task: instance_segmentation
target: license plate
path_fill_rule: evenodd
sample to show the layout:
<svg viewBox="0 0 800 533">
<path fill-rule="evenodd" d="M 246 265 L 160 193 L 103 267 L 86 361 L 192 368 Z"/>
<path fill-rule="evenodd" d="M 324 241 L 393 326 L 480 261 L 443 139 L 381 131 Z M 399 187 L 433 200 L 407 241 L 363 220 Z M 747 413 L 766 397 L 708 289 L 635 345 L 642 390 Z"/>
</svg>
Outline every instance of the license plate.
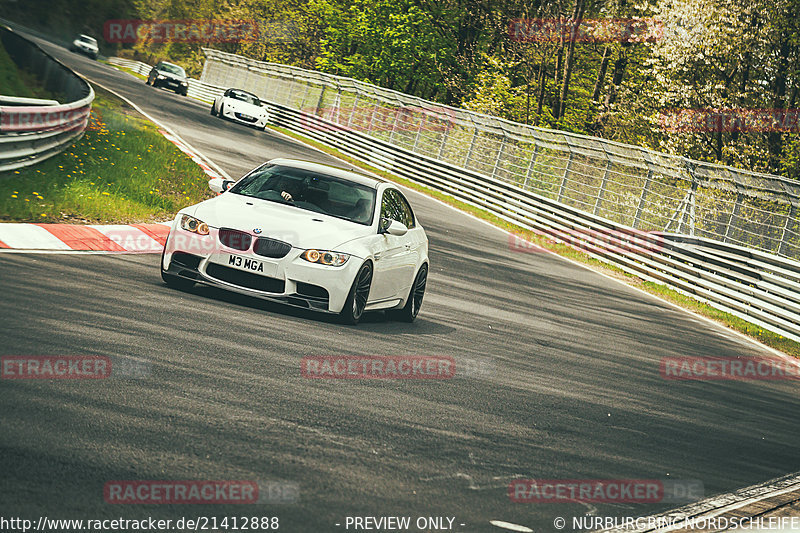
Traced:
<svg viewBox="0 0 800 533">
<path fill-rule="evenodd" d="M 250 121 L 253 120 L 254 120 L 254 118 L 248 115 L 239 113 L 239 116 L 241 119 Z"/>
<path fill-rule="evenodd" d="M 227 260 L 223 255 L 223 263 L 227 266 L 241 270 L 250 272 L 265 276 L 274 277 L 277 271 L 277 264 L 266 262 L 243 256 L 232 254 L 227 254 Z"/>
</svg>

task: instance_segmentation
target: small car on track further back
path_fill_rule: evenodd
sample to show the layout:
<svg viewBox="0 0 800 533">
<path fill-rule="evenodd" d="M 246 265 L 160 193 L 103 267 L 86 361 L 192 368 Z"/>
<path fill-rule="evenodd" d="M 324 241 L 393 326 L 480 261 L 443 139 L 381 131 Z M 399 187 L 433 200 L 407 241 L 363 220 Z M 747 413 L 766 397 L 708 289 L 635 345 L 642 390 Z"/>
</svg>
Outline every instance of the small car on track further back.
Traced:
<svg viewBox="0 0 800 533">
<path fill-rule="evenodd" d="M 180 95 L 187 96 L 188 92 L 188 79 L 185 70 L 180 66 L 164 61 L 160 61 L 151 69 L 145 83 L 154 87 L 164 87 L 171 90 Z"/>
<path fill-rule="evenodd" d="M 239 89 L 231 88 L 226 91 L 215 99 L 211 108 L 211 115 L 227 119 L 244 124 L 253 126 L 260 129 L 264 129 L 269 121 L 269 113 L 263 106 L 261 100 L 256 96 L 248 92 Z"/>
</svg>

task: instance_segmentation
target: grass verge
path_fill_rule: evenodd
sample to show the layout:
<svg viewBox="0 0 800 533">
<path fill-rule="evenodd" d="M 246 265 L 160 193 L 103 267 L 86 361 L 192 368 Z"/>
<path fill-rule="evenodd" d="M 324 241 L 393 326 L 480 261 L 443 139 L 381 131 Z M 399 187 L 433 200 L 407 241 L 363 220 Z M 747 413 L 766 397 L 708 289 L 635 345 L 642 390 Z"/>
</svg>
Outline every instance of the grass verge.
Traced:
<svg viewBox="0 0 800 533">
<path fill-rule="evenodd" d="M 11 172 L 0 173 L 0 221 L 19 222 L 135 223 L 170 219 L 181 208 L 211 197 L 205 173 L 173 144 L 162 136 L 154 124 L 144 119 L 122 100 L 95 86 L 96 95 L 89 124 L 83 137 L 64 152 L 41 163 Z"/>
<path fill-rule="evenodd" d="M 335 149 L 287 129 L 270 125 L 269 128 L 301 141 L 362 169 L 367 170 L 384 178 L 425 194 L 519 236 L 541 247 L 559 255 L 588 266 L 594 270 L 613 277 L 688 310 L 710 319 L 726 327 L 744 334 L 765 345 L 795 357 L 800 357 L 800 344 L 775 333 L 766 330 L 728 313 L 719 310 L 660 284 L 645 281 L 609 264 L 596 259 L 572 247 L 555 242 L 543 236 L 499 218 L 480 208 L 467 204 L 441 192 L 410 181 L 362 162 Z"/>
<path fill-rule="evenodd" d="M 34 76 L 28 72 L 18 68 L 6 51 L 4 47 L 0 44 L 0 95 L 31 98 L 53 99 L 53 95 L 44 89 L 40 87 Z"/>
</svg>

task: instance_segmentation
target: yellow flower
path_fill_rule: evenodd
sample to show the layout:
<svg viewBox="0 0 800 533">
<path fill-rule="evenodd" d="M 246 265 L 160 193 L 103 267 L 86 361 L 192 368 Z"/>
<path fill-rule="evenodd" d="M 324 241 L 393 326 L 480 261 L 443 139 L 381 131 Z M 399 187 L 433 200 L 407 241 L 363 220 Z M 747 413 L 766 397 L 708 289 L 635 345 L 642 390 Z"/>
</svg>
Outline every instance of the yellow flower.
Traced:
<svg viewBox="0 0 800 533">
<path fill-rule="evenodd" d="M 27 202 L 31 201 L 27 198 L 24 200 Z"/>
<path fill-rule="evenodd" d="M 103 195 L 110 195 L 110 193 L 106 192 L 102 192 Z"/>
<path fill-rule="evenodd" d="M 11 197 L 13 198 L 17 198 L 17 195 L 16 194 L 12 194 Z"/>
<path fill-rule="evenodd" d="M 39 196 L 36 197 L 39 199 L 43 199 L 43 197 L 39 195 Z"/>
<path fill-rule="evenodd" d="M 46 217 L 47 215 L 44 213 L 41 214 L 42 217 Z"/>
<path fill-rule="evenodd" d="M 34 191 L 33 193 L 32 191 L 32 195 L 34 195 L 38 196 L 39 194 L 39 193 Z"/>
</svg>

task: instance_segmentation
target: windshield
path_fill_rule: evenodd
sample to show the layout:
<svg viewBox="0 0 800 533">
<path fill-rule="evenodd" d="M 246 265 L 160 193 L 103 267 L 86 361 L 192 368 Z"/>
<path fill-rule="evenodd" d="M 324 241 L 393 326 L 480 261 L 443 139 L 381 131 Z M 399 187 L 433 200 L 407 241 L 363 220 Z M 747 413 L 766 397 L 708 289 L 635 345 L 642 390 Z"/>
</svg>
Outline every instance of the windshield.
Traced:
<svg viewBox="0 0 800 533">
<path fill-rule="evenodd" d="M 278 165 L 272 165 L 258 169 L 244 178 L 232 188 L 230 192 L 264 200 L 287 204 L 302 209 L 348 220 L 359 224 L 371 225 L 376 197 L 376 189 L 339 178 L 316 173 L 306 170 Z"/>
<path fill-rule="evenodd" d="M 167 63 L 161 63 L 157 70 L 159 70 L 180 76 L 185 78 L 185 72 L 183 68 L 179 66 Z"/>
<path fill-rule="evenodd" d="M 95 39 L 87 36 L 82 35 L 79 37 L 79 41 L 94 45 L 97 43 Z"/>
<path fill-rule="evenodd" d="M 260 99 L 253 95 L 242 91 L 231 91 L 229 95 L 233 99 L 241 101 L 257 106 L 261 105 Z"/>
</svg>

